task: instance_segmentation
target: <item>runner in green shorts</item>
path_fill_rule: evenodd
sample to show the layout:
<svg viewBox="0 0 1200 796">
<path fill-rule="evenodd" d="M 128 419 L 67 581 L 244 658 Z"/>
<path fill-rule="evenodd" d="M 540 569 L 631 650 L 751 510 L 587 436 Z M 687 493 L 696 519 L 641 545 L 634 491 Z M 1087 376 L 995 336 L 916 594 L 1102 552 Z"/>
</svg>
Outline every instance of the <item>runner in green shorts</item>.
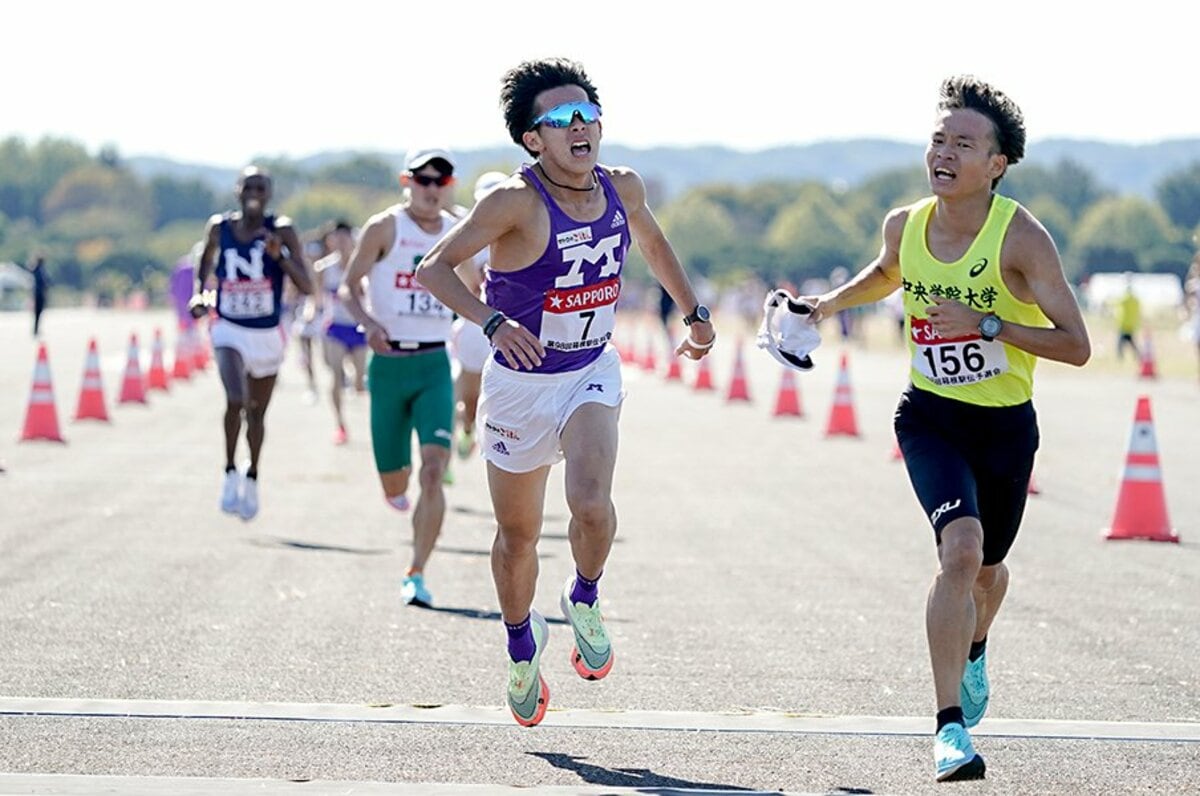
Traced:
<svg viewBox="0 0 1200 796">
<path fill-rule="evenodd" d="M 445 513 L 443 480 L 449 461 L 453 427 L 454 395 L 447 349 L 454 314 L 422 286 L 414 274 L 423 257 L 454 224 L 456 219 L 442 209 L 453 179 L 454 161 L 445 150 L 425 149 L 409 153 L 400 180 L 406 200 L 372 217 L 366 224 L 350 260 L 339 295 L 362 326 L 373 353 L 368 371 L 374 456 L 387 503 L 401 511 L 409 510 L 408 486 L 413 469 L 411 434 L 416 431 L 420 446 L 419 495 L 412 510 L 413 558 L 402 584 L 401 597 L 406 604 L 432 607 L 432 597 L 424 582 L 424 569 L 439 537 Z"/>
</svg>

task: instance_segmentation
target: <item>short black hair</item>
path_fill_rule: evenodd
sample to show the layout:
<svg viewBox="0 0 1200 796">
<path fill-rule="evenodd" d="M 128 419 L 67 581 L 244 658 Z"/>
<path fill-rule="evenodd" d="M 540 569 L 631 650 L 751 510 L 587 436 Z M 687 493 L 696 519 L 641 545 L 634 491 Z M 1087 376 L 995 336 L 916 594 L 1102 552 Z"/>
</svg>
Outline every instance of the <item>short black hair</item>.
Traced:
<svg viewBox="0 0 1200 796">
<path fill-rule="evenodd" d="M 503 75 L 500 102 L 507 128 L 513 141 L 524 148 L 532 157 L 537 155 L 525 147 L 522 137 L 533 126 L 535 98 L 542 92 L 566 85 L 576 85 L 584 90 L 590 102 L 601 105 L 598 94 L 580 63 L 564 58 L 550 58 L 523 62 Z"/>
<path fill-rule="evenodd" d="M 940 89 L 939 110 L 949 110 L 966 109 L 975 111 L 985 116 L 992 122 L 994 135 L 1000 153 L 1006 157 L 1009 166 L 1017 164 L 1024 156 L 1026 140 L 1025 122 L 1020 108 L 1006 95 L 989 84 L 971 75 L 960 75 L 944 79 Z M 992 181 L 994 189 L 1004 174 Z"/>
</svg>

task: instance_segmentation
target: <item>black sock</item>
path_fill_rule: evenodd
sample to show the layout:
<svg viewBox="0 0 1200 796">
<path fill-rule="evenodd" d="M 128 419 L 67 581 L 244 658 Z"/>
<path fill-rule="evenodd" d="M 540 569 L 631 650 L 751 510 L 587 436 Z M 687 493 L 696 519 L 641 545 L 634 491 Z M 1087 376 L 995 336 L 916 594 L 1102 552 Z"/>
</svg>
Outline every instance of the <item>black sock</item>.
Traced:
<svg viewBox="0 0 1200 796">
<path fill-rule="evenodd" d="M 250 479 L 257 480 L 257 469 L 248 469 L 246 473 L 246 477 Z"/>
<path fill-rule="evenodd" d="M 235 465 L 229 464 L 230 465 L 226 465 L 224 472 L 227 473 L 235 471 L 236 469 Z"/>
<path fill-rule="evenodd" d="M 971 663 L 977 660 L 982 656 L 986 648 L 987 638 L 985 635 L 984 639 L 977 642 L 973 641 L 970 647 L 968 658 Z"/>
<path fill-rule="evenodd" d="M 940 710 L 937 714 L 937 729 L 938 733 L 946 724 L 955 723 L 965 726 L 963 712 L 961 706 L 955 706 Z"/>
</svg>

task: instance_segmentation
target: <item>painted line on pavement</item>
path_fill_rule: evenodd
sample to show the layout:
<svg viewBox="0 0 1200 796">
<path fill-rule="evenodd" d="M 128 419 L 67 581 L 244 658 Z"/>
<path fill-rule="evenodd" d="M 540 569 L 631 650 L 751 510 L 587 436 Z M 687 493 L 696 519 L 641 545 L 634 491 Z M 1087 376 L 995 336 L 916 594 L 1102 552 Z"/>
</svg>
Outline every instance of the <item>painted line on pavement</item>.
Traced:
<svg viewBox="0 0 1200 796">
<path fill-rule="evenodd" d="M 322 722 L 380 724 L 516 726 L 506 707 L 446 705 L 365 705 L 322 703 L 277 703 L 109 699 L 69 699 L 0 697 L 0 717 L 40 717 Z M 705 712 L 620 710 L 550 709 L 541 727 L 584 728 L 668 731 L 897 736 L 929 736 L 932 732 L 931 717 L 834 716 L 764 711 Z M 1084 721 L 988 718 L 971 731 L 974 736 L 1023 738 L 1200 743 L 1200 722 Z"/>
</svg>

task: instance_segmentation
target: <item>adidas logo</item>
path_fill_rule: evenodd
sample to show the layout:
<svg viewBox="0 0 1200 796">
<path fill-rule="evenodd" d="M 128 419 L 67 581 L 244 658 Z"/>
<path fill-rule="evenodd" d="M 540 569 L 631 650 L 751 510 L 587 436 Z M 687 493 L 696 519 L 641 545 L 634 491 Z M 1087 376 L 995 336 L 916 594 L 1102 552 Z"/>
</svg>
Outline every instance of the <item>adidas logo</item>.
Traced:
<svg viewBox="0 0 1200 796">
<path fill-rule="evenodd" d="M 611 223 L 610 228 L 617 228 L 626 224 L 625 218 L 622 212 L 618 209 L 615 214 Z"/>
<path fill-rule="evenodd" d="M 509 455 L 509 452 L 503 441 L 499 441 L 492 446 L 492 450 L 504 455 Z"/>
</svg>

